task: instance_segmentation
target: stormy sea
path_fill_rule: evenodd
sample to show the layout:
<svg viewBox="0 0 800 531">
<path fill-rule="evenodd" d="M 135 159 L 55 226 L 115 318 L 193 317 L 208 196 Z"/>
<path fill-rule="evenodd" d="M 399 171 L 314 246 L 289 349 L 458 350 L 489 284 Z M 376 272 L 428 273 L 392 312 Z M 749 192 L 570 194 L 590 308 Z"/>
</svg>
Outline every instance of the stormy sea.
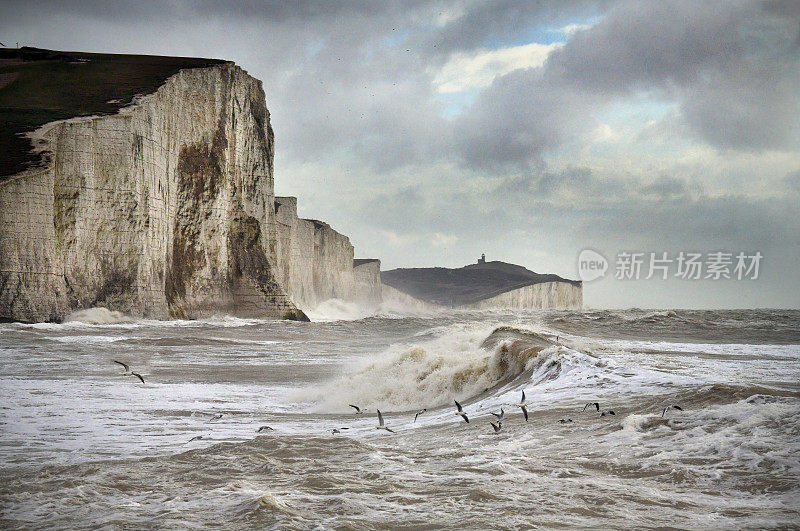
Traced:
<svg viewBox="0 0 800 531">
<path fill-rule="evenodd" d="M 61 324 L 0 323 L 0 526 L 6 528 L 166 527 L 281 528 L 412 528 L 641 527 L 718 528 L 793 527 L 800 523 L 800 311 L 752 310 L 730 311 L 583 311 L 406 313 L 386 310 L 370 315 L 335 301 L 312 313 L 314 323 L 250 320 L 223 316 L 197 321 L 141 321 L 101 309 L 80 312 Z M 377 408 L 391 432 L 378 428 Z M 470 422 L 456 414 L 457 400 Z"/>
</svg>

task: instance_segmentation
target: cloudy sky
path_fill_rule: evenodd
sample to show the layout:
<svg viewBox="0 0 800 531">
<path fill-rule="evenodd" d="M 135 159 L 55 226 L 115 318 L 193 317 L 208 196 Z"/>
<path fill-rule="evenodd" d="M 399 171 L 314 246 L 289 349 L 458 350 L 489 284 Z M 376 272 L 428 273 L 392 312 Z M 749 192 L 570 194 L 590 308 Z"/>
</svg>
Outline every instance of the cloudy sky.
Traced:
<svg viewBox="0 0 800 531">
<path fill-rule="evenodd" d="M 800 1 L 517 2 L 442 1 L 432 2 L 39 2 L 27 1 L 0 5 L 0 41 L 71 50 L 229 58 L 263 81 L 276 138 L 276 194 L 298 196 L 301 215 L 325 220 L 352 239 L 359 257 L 381 257 L 384 268 L 467 264 L 480 256 L 522 264 L 534 270 L 578 278 L 578 253 L 589 247 L 609 259 L 608 276 L 585 285 L 585 303 L 592 307 L 799 307 L 800 295 Z M 670 280 L 616 280 L 613 275 L 621 252 L 645 252 L 642 276 L 646 276 L 650 252 L 762 253 L 758 279 L 684 280 L 669 272 Z"/>
</svg>

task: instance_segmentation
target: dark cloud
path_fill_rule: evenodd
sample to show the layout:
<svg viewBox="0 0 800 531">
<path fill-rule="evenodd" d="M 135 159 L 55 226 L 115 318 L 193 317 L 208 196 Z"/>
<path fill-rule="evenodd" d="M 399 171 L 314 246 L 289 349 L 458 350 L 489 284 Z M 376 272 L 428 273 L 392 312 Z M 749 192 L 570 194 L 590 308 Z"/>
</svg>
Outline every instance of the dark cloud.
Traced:
<svg viewBox="0 0 800 531">
<path fill-rule="evenodd" d="M 643 92 L 655 92 L 680 104 L 684 120 L 705 142 L 723 149 L 780 149 L 798 145 L 798 119 L 800 92 L 795 89 L 800 75 L 800 49 L 796 46 L 800 22 L 796 12 L 775 11 L 770 3 L 658 1 L 622 2 L 614 6 L 596 25 L 575 35 L 562 48 L 553 52 L 542 69 L 518 70 L 499 79 L 483 93 L 459 124 L 464 134 L 459 144 L 464 158 L 470 163 L 512 162 L 525 164 L 539 159 L 543 152 L 554 149 L 592 126 L 593 116 L 608 103 Z"/>
<path fill-rule="evenodd" d="M 749 250 L 761 245 L 784 278 L 766 276 L 770 289 L 754 288 L 747 294 L 762 305 L 785 305 L 800 295 L 800 275 L 794 273 L 800 230 L 796 202 L 800 181 L 797 173 L 800 60 L 800 3 L 791 1 L 679 1 L 483 2 L 263 1 L 217 2 L 3 2 L 0 6 L 1 40 L 59 49 L 220 57 L 233 60 L 263 81 L 276 138 L 276 185 L 281 194 L 299 195 L 301 215 L 324 219 L 351 237 L 359 254 L 381 257 L 386 266 L 461 265 L 485 251 L 488 255 L 573 277 L 576 252 L 587 245 L 609 253 L 634 246 L 646 250 L 735 248 Z M 539 68 L 517 69 L 472 92 L 456 115 L 433 81 L 454 53 L 472 54 L 556 35 L 554 29 L 573 23 L 593 25 L 573 35 Z M 616 110 L 655 102 L 665 113 L 628 120 L 634 124 L 615 132 L 622 144 L 597 146 L 592 133 L 602 122 L 617 119 Z M 639 294 L 605 290 L 603 306 L 636 304 Z M 693 295 L 696 306 L 731 296 L 714 285 Z M 745 184 L 758 182 L 761 191 L 747 193 Z M 760 161 L 772 161 L 775 168 L 761 170 Z"/>
<path fill-rule="evenodd" d="M 437 53 L 446 53 L 518 43 L 520 36 L 528 36 L 531 32 L 531 28 L 544 26 L 552 31 L 579 20 L 583 21 L 599 16 L 610 2 L 599 0 L 577 0 L 569 2 L 563 2 L 499 0 L 492 2 L 473 2 L 441 3 L 439 11 L 441 15 L 452 14 L 441 28 L 425 37 L 425 41 L 436 44 Z"/>
</svg>

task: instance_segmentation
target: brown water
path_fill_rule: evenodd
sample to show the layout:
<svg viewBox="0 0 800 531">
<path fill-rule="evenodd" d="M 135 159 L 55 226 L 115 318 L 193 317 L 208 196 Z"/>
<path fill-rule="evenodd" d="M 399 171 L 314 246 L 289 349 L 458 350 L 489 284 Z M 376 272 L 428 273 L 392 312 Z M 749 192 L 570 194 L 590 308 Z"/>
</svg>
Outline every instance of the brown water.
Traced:
<svg viewBox="0 0 800 531">
<path fill-rule="evenodd" d="M 12 528 L 118 527 L 333 528 L 448 527 L 452 528 L 587 527 L 773 527 L 797 525 L 800 508 L 800 312 L 627 312 L 466 313 L 411 317 L 383 316 L 351 321 L 292 323 L 223 318 L 200 322 L 166 323 L 141 321 L 99 325 L 0 325 L 0 480 L 0 526 Z M 126 361 L 146 378 L 143 386 L 110 360 Z M 380 408 L 394 434 L 376 429 L 375 408 Z M 529 422 L 515 406 L 524 388 L 528 399 Z M 502 407 L 506 415 L 499 435 L 488 424 Z M 461 401 L 471 421 L 467 424 L 454 414 L 453 399 Z M 583 406 L 594 401 L 616 414 L 603 416 Z M 662 407 L 674 404 L 683 407 L 661 417 Z M 369 410 L 354 416 L 350 402 Z M 414 423 L 415 411 L 428 408 Z M 255 433 L 264 424 L 274 429 Z"/>
</svg>

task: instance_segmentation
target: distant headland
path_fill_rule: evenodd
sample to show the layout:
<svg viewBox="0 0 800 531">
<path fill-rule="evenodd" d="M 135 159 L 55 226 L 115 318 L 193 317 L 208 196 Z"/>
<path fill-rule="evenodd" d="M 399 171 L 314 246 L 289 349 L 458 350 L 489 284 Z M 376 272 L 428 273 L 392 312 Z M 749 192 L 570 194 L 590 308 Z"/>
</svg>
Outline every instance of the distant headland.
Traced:
<svg viewBox="0 0 800 531">
<path fill-rule="evenodd" d="M 499 261 L 487 261 L 483 254 L 477 263 L 454 269 L 438 267 L 430 268 L 405 268 L 381 272 L 381 282 L 389 289 L 384 289 L 384 298 L 398 297 L 402 299 L 410 297 L 425 304 L 447 307 L 478 308 L 541 309 L 549 308 L 578 309 L 582 307 L 582 285 L 580 281 L 566 279 L 554 274 L 542 274 L 531 271 L 521 266 Z"/>
</svg>

